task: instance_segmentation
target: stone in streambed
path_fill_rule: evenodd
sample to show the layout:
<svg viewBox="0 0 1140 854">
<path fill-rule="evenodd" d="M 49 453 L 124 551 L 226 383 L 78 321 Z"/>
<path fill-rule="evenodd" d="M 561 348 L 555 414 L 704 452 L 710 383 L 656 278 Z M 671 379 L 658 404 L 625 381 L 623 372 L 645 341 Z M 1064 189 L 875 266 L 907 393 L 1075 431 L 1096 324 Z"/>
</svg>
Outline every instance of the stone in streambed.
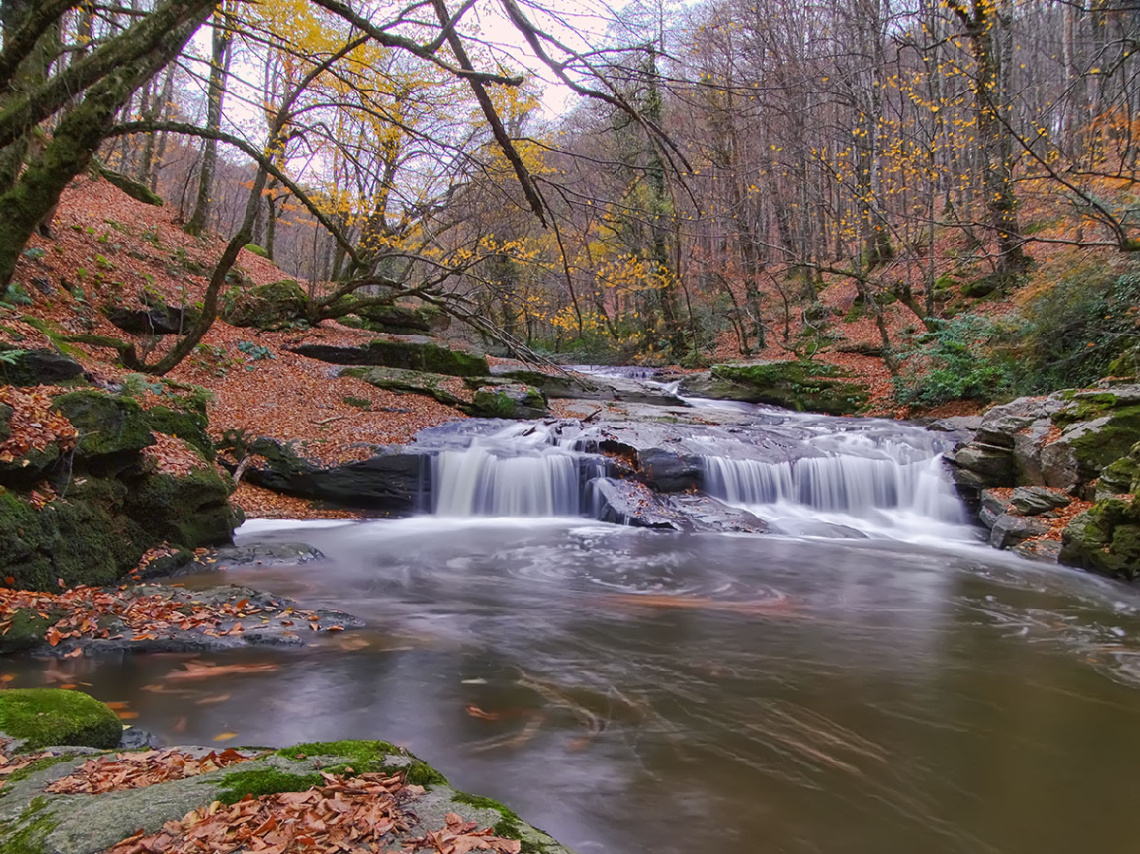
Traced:
<svg viewBox="0 0 1140 854">
<path fill-rule="evenodd" d="M 996 519 L 990 533 L 990 544 L 996 549 L 1006 549 L 1022 541 L 1037 537 L 1048 532 L 1049 528 L 1048 522 L 1038 519 L 1004 514 Z"/>
<path fill-rule="evenodd" d="M 1073 500 L 1070 496 L 1044 487 L 1033 486 L 1029 487 L 1019 487 L 1013 490 L 1009 503 L 1023 516 L 1038 516 L 1068 506 Z"/>
<path fill-rule="evenodd" d="M 707 373 L 690 375 L 681 381 L 681 389 L 690 396 L 732 400 L 773 405 L 801 412 L 816 412 L 840 416 L 856 414 L 866 406 L 869 397 L 866 386 L 853 379 L 849 372 L 829 364 L 809 361 L 764 361 L 748 363 L 714 365 Z"/>
</svg>

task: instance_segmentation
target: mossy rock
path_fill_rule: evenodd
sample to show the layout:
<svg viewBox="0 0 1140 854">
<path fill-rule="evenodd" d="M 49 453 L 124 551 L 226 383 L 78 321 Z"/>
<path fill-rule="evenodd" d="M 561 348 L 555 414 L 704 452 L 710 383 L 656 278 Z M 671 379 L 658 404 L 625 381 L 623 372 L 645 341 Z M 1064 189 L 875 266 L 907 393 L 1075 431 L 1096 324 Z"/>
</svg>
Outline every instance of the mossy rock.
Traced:
<svg viewBox="0 0 1140 854">
<path fill-rule="evenodd" d="M 548 415 L 547 403 L 541 392 L 532 386 L 513 383 L 512 384 L 480 387 L 474 394 L 472 401 L 459 406 L 465 413 L 474 417 L 489 418 L 516 419 L 524 420 L 542 418 Z"/>
<path fill-rule="evenodd" d="M 9 654 L 23 651 L 37 647 L 43 643 L 47 629 L 53 624 L 54 618 L 41 616 L 37 611 L 25 608 L 15 611 L 8 619 L 9 625 L 0 637 L 0 654 Z"/>
<path fill-rule="evenodd" d="M 1083 474 L 1090 478 L 1095 477 L 1106 467 L 1121 457 L 1127 455 L 1130 450 L 1140 439 L 1140 405 L 1131 405 L 1113 409 L 1100 418 L 1073 426 L 1071 435 L 1061 438 L 1072 447 Z"/>
<path fill-rule="evenodd" d="M 476 376 L 486 376 L 491 372 L 485 356 L 456 349 L 450 349 L 421 336 L 409 336 L 400 338 L 378 338 L 368 344 L 368 349 L 380 365 L 463 377 Z"/>
<path fill-rule="evenodd" d="M 363 321 L 364 328 L 379 332 L 400 335 L 428 334 L 433 331 L 433 325 L 439 312 L 433 309 L 415 308 L 397 305 L 374 305 L 357 308 L 354 313 Z"/>
<path fill-rule="evenodd" d="M 23 750 L 35 750 L 54 745 L 82 746 L 104 749 L 116 748 L 122 738 L 122 724 L 110 708 L 88 695 L 77 691 L 43 688 L 28 689 L 11 689 L 0 691 L 0 730 L 12 737 L 24 740 Z"/>
<path fill-rule="evenodd" d="M 346 368 L 341 371 L 341 376 L 352 376 L 381 389 L 419 394 L 429 396 L 446 405 L 453 406 L 462 402 L 461 398 L 443 388 L 440 384 L 452 378 L 447 375 L 399 368 L 362 366 Z"/>
<path fill-rule="evenodd" d="M 222 318 L 231 325 L 243 327 L 253 327 L 263 330 L 276 330 L 305 319 L 308 302 L 307 294 L 297 281 L 288 279 L 255 287 L 237 297 L 232 306 L 223 309 Z"/>
<path fill-rule="evenodd" d="M 1130 580 L 1140 577 L 1140 506 L 1133 502 L 1116 499 L 1110 499 L 1096 503 L 1087 511 L 1076 516 L 1065 528 L 1062 535 L 1062 546 L 1059 558 L 1061 563 L 1111 577 Z"/>
<path fill-rule="evenodd" d="M 44 384 L 52 385 L 74 381 L 83 376 L 84 369 L 77 361 L 53 349 L 41 348 L 27 350 L 0 342 L 0 352 L 14 354 L 0 362 L 0 385 L 9 385 L 26 387 Z"/>
<path fill-rule="evenodd" d="M 769 361 L 751 363 L 714 365 L 707 376 L 687 379 L 682 387 L 696 395 L 774 405 L 800 412 L 817 412 L 834 415 L 852 415 L 862 410 L 868 402 L 868 392 L 864 385 L 850 379 L 850 373 L 826 363 L 802 361 Z"/>
<path fill-rule="evenodd" d="M 110 584 L 135 565 L 143 552 L 154 544 L 142 528 L 107 500 L 84 499 L 83 492 L 90 494 L 99 482 L 113 492 L 107 481 L 91 477 L 65 499 L 55 499 L 39 510 L 11 491 L 0 491 L 0 564 L 4 575 L 13 577 L 16 588 L 57 592 L 60 578 L 68 586 L 83 584 L 94 586 Z"/>
<path fill-rule="evenodd" d="M 175 436 L 186 441 L 202 454 L 206 460 L 213 461 L 215 454 L 214 444 L 208 432 L 208 420 L 205 413 L 191 408 L 182 409 L 165 406 L 155 406 L 145 410 L 146 423 L 152 432 Z"/>
<path fill-rule="evenodd" d="M 214 467 L 205 465 L 184 476 L 160 472 L 147 475 L 133 482 L 124 509 L 156 541 L 164 540 L 190 549 L 231 543 L 234 530 L 242 520 L 227 500 L 234 489 L 233 479 L 218 473 Z"/>
<path fill-rule="evenodd" d="M 122 462 L 135 458 L 140 450 L 155 443 L 145 412 L 134 399 L 85 388 L 56 398 L 51 407 L 67 418 L 79 432 L 80 436 L 76 449 L 77 456 L 88 462 L 95 461 L 102 463 Z"/>
</svg>

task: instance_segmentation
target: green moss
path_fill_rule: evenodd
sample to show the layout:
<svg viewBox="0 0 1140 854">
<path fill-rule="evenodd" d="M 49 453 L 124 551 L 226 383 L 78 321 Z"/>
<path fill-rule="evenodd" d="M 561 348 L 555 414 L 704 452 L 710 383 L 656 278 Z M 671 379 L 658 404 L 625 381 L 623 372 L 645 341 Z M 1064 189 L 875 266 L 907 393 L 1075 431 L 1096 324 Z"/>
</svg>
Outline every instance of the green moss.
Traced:
<svg viewBox="0 0 1140 854">
<path fill-rule="evenodd" d="M 1073 424 L 1097 419 L 1109 413 L 1117 404 L 1118 400 L 1117 395 L 1109 392 L 1093 394 L 1083 393 L 1080 398 L 1073 397 L 1071 392 L 1068 398 L 1074 402 L 1052 416 L 1052 421 L 1059 426 L 1064 427 Z"/>
<path fill-rule="evenodd" d="M 405 770 L 405 781 L 410 784 L 423 786 L 427 788 L 436 785 L 448 785 L 448 780 L 444 775 L 425 762 L 416 760 Z"/>
<path fill-rule="evenodd" d="M 76 448 L 79 457 L 92 458 L 118 456 L 132 453 L 154 444 L 154 438 L 147 423 L 147 418 L 141 406 L 134 400 L 124 396 L 116 396 L 92 389 L 85 389 L 63 395 L 55 399 L 51 407 L 64 415 L 79 430 L 80 438 Z"/>
<path fill-rule="evenodd" d="M 146 422 L 151 431 L 181 438 L 201 452 L 207 461 L 213 461 L 215 454 L 214 446 L 208 432 L 208 422 L 205 413 L 191 410 L 175 409 L 165 406 L 155 406 L 145 411 Z"/>
<path fill-rule="evenodd" d="M 1073 439 L 1071 443 L 1078 461 L 1085 470 L 1094 477 L 1099 471 L 1127 453 L 1140 438 L 1140 404 L 1113 409 L 1108 413 L 1109 421 L 1098 429 L 1090 431 L 1083 435 Z"/>
<path fill-rule="evenodd" d="M 802 412 L 819 412 L 836 415 L 849 415 L 857 413 L 868 403 L 868 393 L 866 387 L 849 379 L 850 373 L 829 364 L 804 361 L 773 361 L 759 363 L 714 365 L 711 371 L 713 377 L 746 387 L 753 402 L 766 403 Z"/>
<path fill-rule="evenodd" d="M 496 811 L 503 817 L 492 828 L 496 835 L 501 837 L 520 841 L 522 854 L 544 854 L 546 846 L 526 838 L 523 832 L 521 819 L 514 811 L 500 802 L 493 799 L 464 792 L 456 792 L 452 798 L 453 802 L 464 804 L 480 809 L 487 809 Z"/>
<path fill-rule="evenodd" d="M 212 467 L 202 467 L 182 476 L 159 472 L 148 475 L 135 481 L 124 505 L 126 512 L 140 523 L 151 537 L 191 548 L 224 544 L 232 541 L 233 531 L 240 521 L 227 500 L 234 486 L 231 478 L 222 475 Z"/>
<path fill-rule="evenodd" d="M 45 618 L 32 609 L 18 609 L 10 618 L 10 625 L 7 630 L 0 638 L 0 654 L 9 654 L 36 647 L 43 643 L 47 628 L 54 622 L 54 618 Z"/>
<path fill-rule="evenodd" d="M 384 366 L 456 376 L 485 376 L 490 374 L 490 368 L 485 357 L 464 351 L 445 348 L 431 341 L 375 339 L 367 345 L 376 363 Z"/>
<path fill-rule="evenodd" d="M 271 768 L 235 772 L 223 777 L 221 790 L 216 799 L 227 805 L 233 804 L 249 796 L 258 797 L 264 795 L 286 792 L 303 792 L 323 782 L 323 778 L 319 772 L 304 774 L 292 774 Z"/>
<path fill-rule="evenodd" d="M 381 770 L 385 758 L 390 755 L 407 756 L 406 752 L 388 742 L 371 740 L 343 740 L 334 742 L 303 743 L 276 751 L 278 755 L 291 760 L 315 757 L 334 757 L 345 760 L 358 773 L 368 773 Z"/>
<path fill-rule="evenodd" d="M 368 411 L 372 404 L 371 400 L 366 399 L 349 395 L 342 398 L 342 402 L 346 405 Z"/>
<path fill-rule="evenodd" d="M 115 713 L 104 704 L 81 692 L 56 689 L 39 688 L 35 689 L 11 689 L 0 692 L 0 730 L 15 738 L 26 739 L 25 750 L 35 750 L 51 745 L 75 745 L 109 749 L 116 747 L 121 739 L 122 725 Z"/>
<path fill-rule="evenodd" d="M 6 854 L 43 854 L 47 837 L 58 824 L 57 820 L 44 812 L 49 803 L 47 798 L 41 796 L 32 800 L 28 807 L 16 819 L 0 822 L 0 849 Z"/>
<path fill-rule="evenodd" d="M 254 327 L 263 330 L 280 329 L 304 320 L 308 306 L 308 296 L 296 280 L 287 279 L 259 286 L 237 296 L 223 311 L 223 319 L 235 326 Z"/>
<path fill-rule="evenodd" d="M 1107 576 L 1132 580 L 1140 577 L 1140 507 L 1134 502 L 1128 502 L 1117 499 L 1110 499 L 1096 503 L 1087 511 L 1076 516 L 1063 531 L 1060 561 L 1065 564 L 1075 566 Z"/>
</svg>

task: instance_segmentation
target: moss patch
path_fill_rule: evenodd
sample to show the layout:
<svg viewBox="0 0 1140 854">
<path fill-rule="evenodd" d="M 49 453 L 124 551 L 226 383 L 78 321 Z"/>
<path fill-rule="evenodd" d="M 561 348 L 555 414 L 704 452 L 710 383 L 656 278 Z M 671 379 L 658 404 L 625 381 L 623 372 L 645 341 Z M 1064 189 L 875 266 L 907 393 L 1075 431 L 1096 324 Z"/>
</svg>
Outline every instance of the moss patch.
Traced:
<svg viewBox="0 0 1140 854">
<path fill-rule="evenodd" d="M 343 741 L 304 743 L 278 750 L 277 755 L 292 760 L 316 757 L 333 757 L 346 760 L 357 773 L 366 773 L 381 770 L 383 759 L 390 755 L 407 756 L 406 752 L 388 742 L 369 740 L 341 740 Z"/>
<path fill-rule="evenodd" d="M 464 804 L 480 809 L 487 809 L 497 811 L 502 818 L 494 825 L 493 830 L 497 836 L 520 841 L 522 854 L 544 854 L 546 847 L 527 838 L 523 832 L 523 825 L 519 816 L 507 806 L 493 799 L 462 792 L 456 792 L 452 798 L 453 802 Z"/>
<path fill-rule="evenodd" d="M 47 837 L 58 824 L 57 820 L 44 812 L 49 803 L 48 798 L 36 797 L 18 818 L 8 821 L 0 822 L 0 849 L 6 854 L 43 854 L 45 841 Z"/>
<path fill-rule="evenodd" d="M 19 609 L 10 617 L 10 625 L 0 638 L 0 654 L 8 654 L 25 650 L 37 646 L 43 641 L 47 629 L 54 621 L 54 617 L 50 618 L 44 617 L 32 609 Z"/>
<path fill-rule="evenodd" d="M 257 797 L 264 795 L 286 792 L 303 792 L 323 782 L 323 778 L 319 772 L 304 774 L 293 774 L 270 768 L 233 772 L 222 779 L 222 789 L 216 799 L 227 805 L 234 804 L 248 796 Z"/>
<path fill-rule="evenodd" d="M 829 364 L 803 361 L 773 361 L 748 364 L 725 364 L 712 366 L 711 373 L 713 378 L 730 382 L 746 388 L 749 392 L 736 398 L 779 406 L 799 412 L 818 412 L 835 415 L 852 415 L 863 409 L 869 400 L 866 386 L 849 379 L 850 375 L 845 371 Z"/>
<path fill-rule="evenodd" d="M 56 689 L 37 688 L 33 689 L 11 689 L 0 692 L 0 730 L 15 738 L 26 740 L 24 750 L 36 750 L 51 745 L 74 745 L 108 749 L 116 748 L 122 737 L 122 725 L 115 713 L 104 704 L 81 692 Z"/>
</svg>

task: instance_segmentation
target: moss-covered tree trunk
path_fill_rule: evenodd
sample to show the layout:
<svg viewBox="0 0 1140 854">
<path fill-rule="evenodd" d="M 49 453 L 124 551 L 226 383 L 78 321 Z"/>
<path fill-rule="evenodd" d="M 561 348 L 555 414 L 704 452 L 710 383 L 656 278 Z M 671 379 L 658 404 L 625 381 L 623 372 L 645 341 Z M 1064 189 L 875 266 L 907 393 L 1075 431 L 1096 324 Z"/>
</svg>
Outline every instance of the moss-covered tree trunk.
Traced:
<svg viewBox="0 0 1140 854">
<path fill-rule="evenodd" d="M 36 228 L 55 207 L 66 185 L 85 169 L 113 123 L 116 115 L 135 90 L 179 54 L 190 37 L 217 4 L 217 0 L 167 0 L 148 16 L 148 20 L 112 40 L 126 39 L 130 44 L 108 44 L 76 63 L 72 68 L 88 62 L 82 74 L 71 76 L 83 82 L 92 81 L 86 88 L 82 99 L 65 113 L 39 154 L 26 158 L 25 167 L 13 184 L 0 193 L 0 285 L 10 282 L 19 256 Z M 6 105 L 0 113 L 0 143 L 10 145 L 22 136 L 15 129 L 23 119 L 25 133 L 37 124 L 47 107 L 36 99 L 44 98 L 50 101 L 63 72 Z"/>
</svg>

